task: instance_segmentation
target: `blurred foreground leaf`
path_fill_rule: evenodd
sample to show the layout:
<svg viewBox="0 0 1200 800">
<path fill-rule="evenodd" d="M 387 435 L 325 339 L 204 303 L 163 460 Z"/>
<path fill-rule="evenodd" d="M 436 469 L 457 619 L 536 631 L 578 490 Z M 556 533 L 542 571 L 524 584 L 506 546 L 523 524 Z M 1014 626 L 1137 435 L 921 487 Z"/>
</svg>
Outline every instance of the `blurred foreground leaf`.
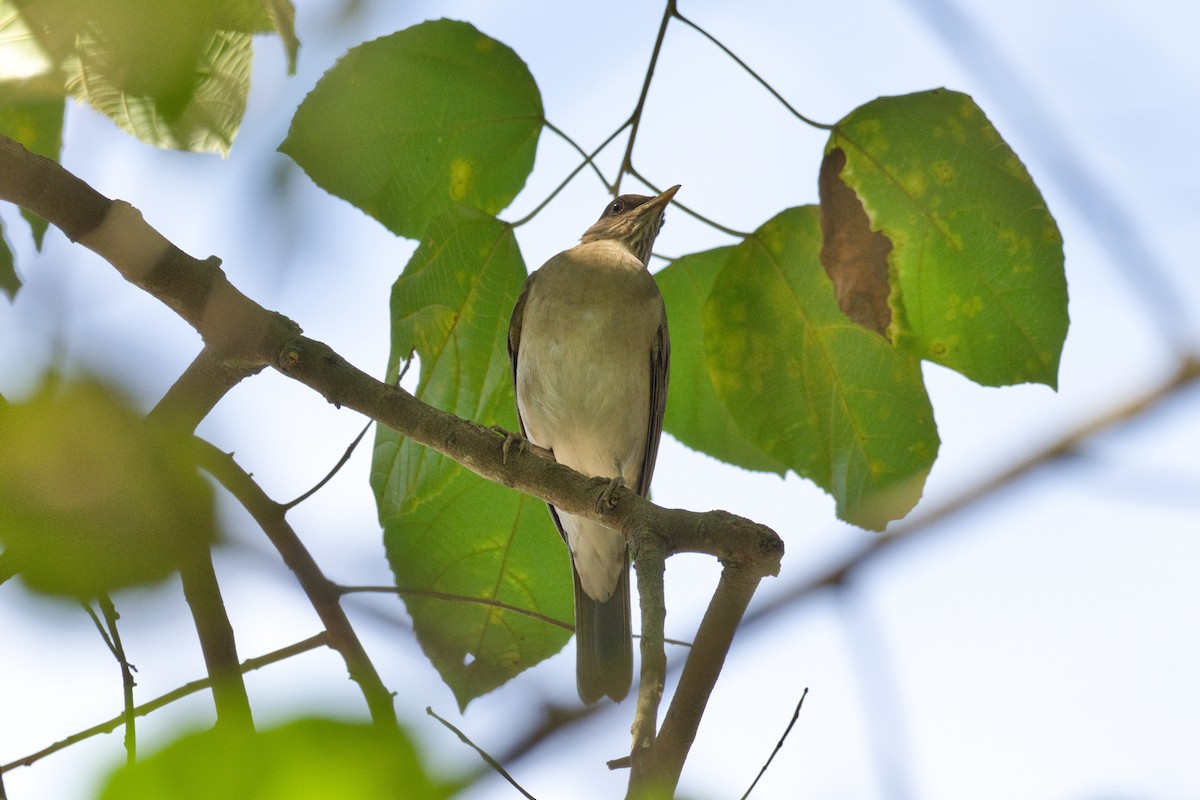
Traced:
<svg viewBox="0 0 1200 800">
<path fill-rule="evenodd" d="M 157 753 L 115 773 L 101 793 L 101 800 L 214 800 L 221 797 L 242 800 L 327 800 L 331 798 L 352 798 L 356 800 L 437 800 L 451 796 L 458 787 L 430 776 L 405 732 L 391 732 L 377 727 L 319 719 L 302 719 L 259 733 L 223 728 L 183 736 Z"/>
<path fill-rule="evenodd" d="M 146 143 L 160 147 L 227 154 L 242 120 L 249 87 L 252 34 L 277 29 L 292 55 L 294 44 L 287 0 L 272 0 L 270 9 L 260 0 L 48 0 L 0 0 L 0 17 L 7 33 L 0 45 L 8 57 L 0 60 L 22 74 L 0 75 L 0 79 L 37 76 L 52 81 Z"/>
<path fill-rule="evenodd" d="M 95 382 L 47 388 L 29 402 L 0 405 L 0 543 L 27 585 L 39 591 L 75 597 L 92 597 L 124 587 L 157 582 L 175 569 L 181 538 L 212 540 L 214 528 L 212 488 L 197 473 L 185 451 L 147 423 L 124 399 Z"/>
</svg>

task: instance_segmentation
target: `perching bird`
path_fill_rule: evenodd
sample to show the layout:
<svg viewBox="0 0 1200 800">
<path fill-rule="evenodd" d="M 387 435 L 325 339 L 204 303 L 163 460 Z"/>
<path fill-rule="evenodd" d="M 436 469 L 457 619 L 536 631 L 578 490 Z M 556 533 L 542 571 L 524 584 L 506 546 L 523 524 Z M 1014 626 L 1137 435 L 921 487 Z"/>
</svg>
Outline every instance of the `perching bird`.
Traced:
<svg viewBox="0 0 1200 800">
<path fill-rule="evenodd" d="M 666 401 L 669 360 L 669 342 L 664 301 L 646 266 L 664 218 L 664 209 L 680 187 L 676 185 L 658 196 L 623 195 L 610 202 L 597 222 L 584 233 L 580 244 L 551 258 L 526 280 L 511 317 L 508 343 L 521 431 L 530 442 L 552 451 L 557 461 L 587 475 L 618 479 L 643 497 L 647 495 L 655 463 Z M 577 682 L 580 699 L 589 704 L 606 695 L 618 702 L 628 694 L 632 673 L 628 547 L 621 533 L 594 521 L 563 513 L 551 506 L 550 512 L 569 549 L 573 566 L 577 649 Z"/>
</svg>

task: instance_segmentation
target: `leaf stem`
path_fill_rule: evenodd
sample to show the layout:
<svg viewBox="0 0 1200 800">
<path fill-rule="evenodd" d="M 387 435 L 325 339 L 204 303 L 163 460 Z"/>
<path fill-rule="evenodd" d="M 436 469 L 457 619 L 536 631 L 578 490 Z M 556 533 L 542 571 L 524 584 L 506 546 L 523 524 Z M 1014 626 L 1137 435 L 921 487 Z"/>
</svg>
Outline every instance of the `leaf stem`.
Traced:
<svg viewBox="0 0 1200 800">
<path fill-rule="evenodd" d="M 640 95 L 634 110 L 629 118 L 629 122 L 632 126 L 626 148 L 613 190 L 614 197 L 619 194 L 622 176 L 626 173 L 632 173 L 632 154 L 638 131 L 643 110 L 667 28 L 671 18 L 677 15 L 676 0 L 667 0 L 666 6 L 646 73 Z"/>
<path fill-rule="evenodd" d="M 793 107 L 781 94 L 731 50 L 707 31 L 694 22 L 677 11 L 671 2 L 673 16 L 699 33 L 720 49 L 761 85 L 791 113 L 801 121 L 813 127 L 825 130 L 833 130 L 836 126 L 832 124 L 820 123 L 806 116 Z"/>
</svg>

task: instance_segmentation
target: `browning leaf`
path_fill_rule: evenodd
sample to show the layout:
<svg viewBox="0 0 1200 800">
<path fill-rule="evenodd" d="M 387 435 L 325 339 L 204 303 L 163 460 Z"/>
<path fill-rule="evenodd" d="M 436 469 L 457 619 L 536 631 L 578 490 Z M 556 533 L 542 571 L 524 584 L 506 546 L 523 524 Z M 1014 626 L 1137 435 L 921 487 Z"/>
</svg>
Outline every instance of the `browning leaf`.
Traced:
<svg viewBox="0 0 1200 800">
<path fill-rule="evenodd" d="M 888 304 L 890 290 L 887 259 L 892 247 L 890 239 L 880 231 L 872 231 L 868 217 L 857 195 L 839 177 L 846 163 L 845 151 L 836 147 L 826 154 L 819 173 L 820 221 L 822 240 L 819 259 L 834 285 L 838 306 L 852 321 L 886 337 L 891 320 L 891 310 Z"/>
</svg>

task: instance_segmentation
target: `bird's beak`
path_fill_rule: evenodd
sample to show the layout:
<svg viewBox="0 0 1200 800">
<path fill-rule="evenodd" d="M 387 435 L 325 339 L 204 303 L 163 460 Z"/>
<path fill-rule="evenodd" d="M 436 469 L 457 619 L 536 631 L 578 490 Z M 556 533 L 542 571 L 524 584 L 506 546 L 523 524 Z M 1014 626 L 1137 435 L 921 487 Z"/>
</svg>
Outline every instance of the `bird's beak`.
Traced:
<svg viewBox="0 0 1200 800">
<path fill-rule="evenodd" d="M 638 211 L 649 214 L 655 210 L 660 210 L 665 209 L 666 205 L 670 202 L 681 187 L 681 185 L 675 185 L 665 191 L 639 208 Z"/>
<path fill-rule="evenodd" d="M 641 230 L 653 229 L 657 233 L 659 221 L 666 206 L 680 189 L 680 185 L 675 185 L 657 196 L 632 210 L 632 230 Z"/>
</svg>

